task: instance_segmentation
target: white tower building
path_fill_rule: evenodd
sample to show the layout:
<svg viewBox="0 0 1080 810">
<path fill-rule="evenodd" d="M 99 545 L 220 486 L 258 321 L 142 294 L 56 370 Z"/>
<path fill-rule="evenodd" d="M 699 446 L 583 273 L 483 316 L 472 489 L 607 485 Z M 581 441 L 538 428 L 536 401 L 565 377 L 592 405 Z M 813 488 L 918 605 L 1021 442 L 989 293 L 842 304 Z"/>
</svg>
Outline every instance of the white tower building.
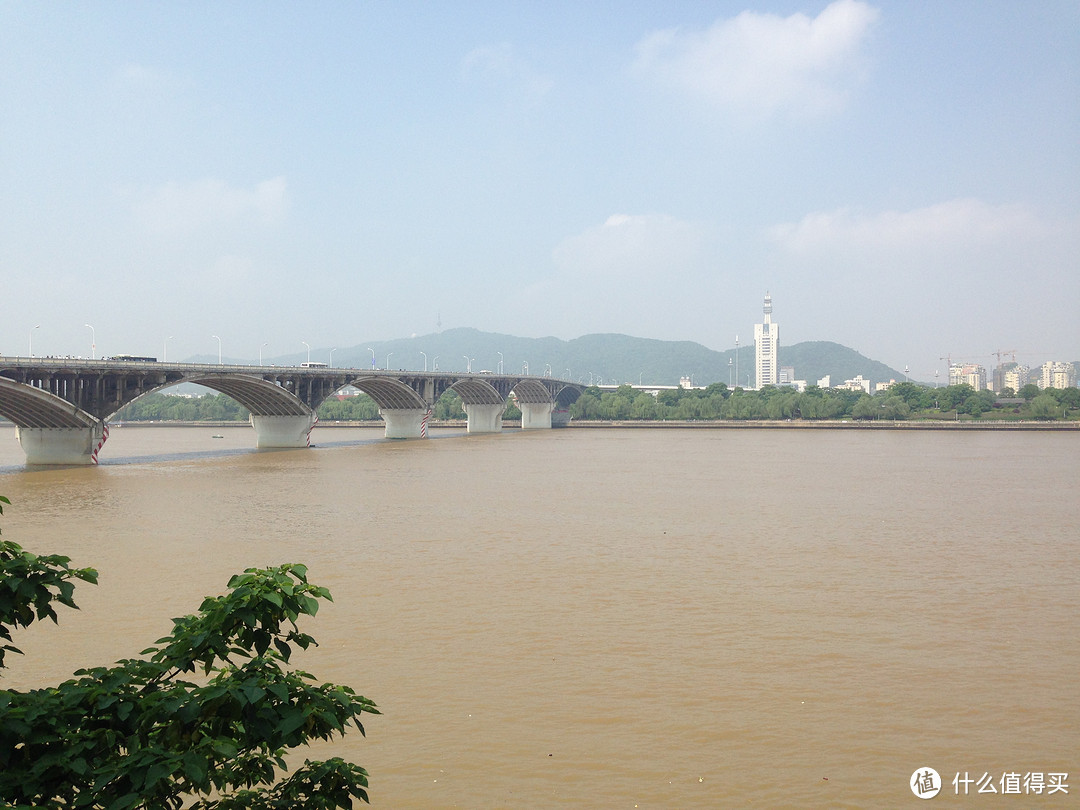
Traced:
<svg viewBox="0 0 1080 810">
<path fill-rule="evenodd" d="M 755 324 L 756 372 L 756 384 L 758 389 L 768 385 L 777 385 L 779 370 L 778 360 L 779 334 L 778 324 L 772 323 L 772 304 L 770 295 L 767 291 L 764 300 L 764 322 L 760 324 Z"/>
</svg>

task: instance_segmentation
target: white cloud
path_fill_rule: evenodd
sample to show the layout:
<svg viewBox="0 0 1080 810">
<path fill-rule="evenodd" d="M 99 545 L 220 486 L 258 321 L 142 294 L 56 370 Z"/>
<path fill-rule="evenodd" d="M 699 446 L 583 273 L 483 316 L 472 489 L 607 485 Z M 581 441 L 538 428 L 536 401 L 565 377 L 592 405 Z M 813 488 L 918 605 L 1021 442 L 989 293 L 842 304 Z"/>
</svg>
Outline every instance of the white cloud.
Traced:
<svg viewBox="0 0 1080 810">
<path fill-rule="evenodd" d="M 653 337 L 689 337 L 686 324 L 708 314 L 701 311 L 712 306 L 702 288 L 709 286 L 710 233 L 703 225 L 660 214 L 634 215 L 619 213 L 562 241 L 552 251 L 552 274 L 530 282 L 504 308 L 516 329 L 568 337 L 597 332 L 618 332 Z"/>
<path fill-rule="evenodd" d="M 462 60 L 461 65 L 463 78 L 468 81 L 485 83 L 509 88 L 533 98 L 543 96 L 549 92 L 553 84 L 550 78 L 541 74 L 525 59 L 519 56 L 512 45 L 504 42 L 497 45 L 480 47 L 469 52 Z"/>
<path fill-rule="evenodd" d="M 939 357 L 988 355 L 1003 344 L 1041 355 L 1031 361 L 1043 362 L 1063 347 L 1076 351 L 1075 302 L 1080 293 L 1080 275 L 1076 271 L 1076 257 L 1080 251 L 1080 217 L 1053 218 L 1025 204 L 993 204 L 974 198 L 959 198 L 912 210 L 862 213 L 846 209 L 808 214 L 797 222 L 776 225 L 767 233 L 778 249 L 772 259 L 782 290 L 803 322 L 802 335 L 819 334 L 894 364 L 911 362 L 922 380 L 929 380 Z"/>
<path fill-rule="evenodd" d="M 666 215 L 635 215 L 617 214 L 611 216 L 603 223 L 565 240 L 555 248 L 553 255 L 556 265 L 561 271 L 579 276 L 617 277 L 626 280 L 642 277 L 655 278 L 660 274 L 679 275 L 688 267 L 696 268 L 701 256 L 704 235 L 700 227 Z"/>
<path fill-rule="evenodd" d="M 799 12 L 788 17 L 745 11 L 730 19 L 719 20 L 705 30 L 670 29 L 653 33 L 638 43 L 634 69 L 639 75 L 705 100 L 738 115 L 755 119 L 783 111 L 815 114 L 841 107 L 852 84 L 861 76 L 860 52 L 880 12 L 860 0 L 836 0 L 813 19 Z"/>
<path fill-rule="evenodd" d="M 854 213 L 847 209 L 809 214 L 799 222 L 775 226 L 770 232 L 773 239 L 788 250 L 800 254 L 837 251 L 884 251 L 910 253 L 914 251 L 937 250 L 953 252 L 958 249 L 1004 247 L 1049 236 L 1056 229 L 1024 205 L 992 205 L 978 199 L 960 198 L 909 211 L 886 211 L 871 216 Z"/>
<path fill-rule="evenodd" d="M 282 176 L 258 183 L 253 189 L 231 187 L 219 179 L 209 178 L 185 184 L 171 182 L 147 192 L 135 203 L 136 219 L 149 231 L 159 234 L 187 234 L 218 225 L 242 223 L 270 224 L 281 219 L 287 207 L 286 181 Z"/>
</svg>

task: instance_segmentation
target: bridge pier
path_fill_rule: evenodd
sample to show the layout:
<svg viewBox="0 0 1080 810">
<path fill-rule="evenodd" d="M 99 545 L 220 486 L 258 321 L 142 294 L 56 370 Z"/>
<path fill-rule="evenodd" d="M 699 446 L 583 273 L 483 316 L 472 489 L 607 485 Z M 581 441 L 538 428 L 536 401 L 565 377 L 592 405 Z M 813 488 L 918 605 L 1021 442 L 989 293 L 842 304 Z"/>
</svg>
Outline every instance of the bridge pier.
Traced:
<svg viewBox="0 0 1080 810">
<path fill-rule="evenodd" d="M 551 418 L 553 428 L 558 427 L 560 428 L 568 426 L 571 420 L 571 414 L 569 408 L 559 407 L 553 410 Z"/>
<path fill-rule="evenodd" d="M 479 404 L 463 403 L 462 406 L 468 418 L 467 433 L 498 433 L 502 431 L 502 416 L 506 408 L 505 403 L 489 404 Z"/>
<path fill-rule="evenodd" d="M 426 430 L 427 420 L 431 412 L 430 408 L 401 409 L 397 408 L 382 408 L 379 412 L 386 424 L 385 433 L 386 438 L 395 439 L 426 438 Z"/>
<path fill-rule="evenodd" d="M 295 448 L 308 447 L 310 443 L 310 432 L 318 420 L 315 412 L 296 416 L 262 416 L 251 414 L 250 421 L 256 432 L 257 439 L 256 448 Z"/>
<path fill-rule="evenodd" d="M 89 427 L 71 428 L 38 428 L 16 427 L 16 434 L 29 465 L 91 465 L 97 463 L 97 454 L 108 435 L 108 428 L 103 422 Z"/>
<path fill-rule="evenodd" d="M 554 402 L 538 403 L 520 402 L 518 406 L 522 415 L 522 429 L 550 429 L 552 425 L 552 414 L 554 407 Z"/>
</svg>

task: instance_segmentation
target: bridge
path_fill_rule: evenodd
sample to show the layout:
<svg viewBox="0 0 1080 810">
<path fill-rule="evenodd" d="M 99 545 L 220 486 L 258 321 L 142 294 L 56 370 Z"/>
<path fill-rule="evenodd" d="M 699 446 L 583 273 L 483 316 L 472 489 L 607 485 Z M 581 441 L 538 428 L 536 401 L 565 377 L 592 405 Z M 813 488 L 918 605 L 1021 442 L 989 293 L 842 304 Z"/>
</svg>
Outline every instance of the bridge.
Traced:
<svg viewBox="0 0 1080 810">
<path fill-rule="evenodd" d="M 140 359 L 105 359 L 0 357 L 0 415 L 13 422 L 28 464 L 93 464 L 108 435 L 108 420 L 123 407 L 143 395 L 182 383 L 195 383 L 229 396 L 249 410 L 258 448 L 308 447 L 310 433 L 317 421 L 316 410 L 329 396 L 350 385 L 369 395 L 378 405 L 387 438 L 423 438 L 435 402 L 449 389 L 460 395 L 467 416 L 469 433 L 501 432 L 503 414 L 511 396 L 522 413 L 522 429 L 540 429 L 563 426 L 569 421 L 569 407 L 585 389 L 580 384 L 549 377 L 482 373 L 424 372 L 331 368 L 175 363 Z"/>
</svg>

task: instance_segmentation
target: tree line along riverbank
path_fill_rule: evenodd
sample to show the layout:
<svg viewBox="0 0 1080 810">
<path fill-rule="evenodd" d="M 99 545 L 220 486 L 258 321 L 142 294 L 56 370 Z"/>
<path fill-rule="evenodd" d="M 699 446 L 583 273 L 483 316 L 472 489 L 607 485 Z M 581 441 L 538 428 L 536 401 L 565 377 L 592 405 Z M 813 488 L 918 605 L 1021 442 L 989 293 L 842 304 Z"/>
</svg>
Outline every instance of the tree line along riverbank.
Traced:
<svg viewBox="0 0 1080 810">
<path fill-rule="evenodd" d="M 759 390 L 729 389 L 722 382 L 703 388 L 661 390 L 656 395 L 626 385 L 610 391 L 589 387 L 569 409 L 575 422 L 635 424 L 640 423 L 694 424 L 712 421 L 758 423 L 784 422 L 835 423 L 913 422 L 990 423 L 1066 422 L 1080 420 L 1080 388 L 1041 390 L 1032 385 L 1021 390 L 1018 396 L 998 396 L 989 391 L 977 391 L 965 384 L 936 388 L 903 382 L 873 396 L 860 392 L 809 387 L 803 393 L 787 387 L 766 387 Z M 154 393 L 142 397 L 115 414 L 113 422 L 184 422 L 223 423 L 248 421 L 248 411 L 223 393 L 194 397 Z M 376 403 L 364 393 L 356 396 L 328 398 L 317 411 L 321 422 L 376 423 L 381 421 Z M 458 396 L 450 390 L 435 404 L 431 421 L 439 423 L 462 422 L 467 419 Z M 511 401 L 503 417 L 508 420 L 520 419 L 520 413 Z"/>
</svg>

